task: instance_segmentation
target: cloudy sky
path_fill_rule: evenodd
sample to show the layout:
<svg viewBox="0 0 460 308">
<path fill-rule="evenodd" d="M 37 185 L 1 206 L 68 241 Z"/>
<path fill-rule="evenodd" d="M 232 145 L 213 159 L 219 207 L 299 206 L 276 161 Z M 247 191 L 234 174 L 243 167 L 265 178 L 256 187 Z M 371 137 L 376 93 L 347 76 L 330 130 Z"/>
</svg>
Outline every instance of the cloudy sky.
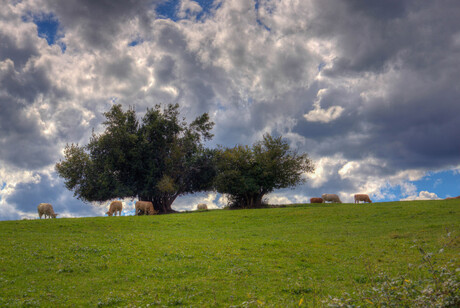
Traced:
<svg viewBox="0 0 460 308">
<path fill-rule="evenodd" d="M 54 171 L 54 164 L 62 158 L 62 151 L 66 143 L 86 144 L 93 128 L 101 132 L 102 113 L 115 103 L 135 107 L 140 117 L 147 108 L 159 103 L 179 103 L 183 114 L 189 119 L 208 111 L 216 125 L 213 132 L 216 136 L 207 146 L 253 144 L 265 133 L 284 136 L 294 148 L 309 154 L 316 164 L 316 173 L 307 177 L 309 182 L 294 189 L 278 191 L 269 196 L 272 203 L 304 202 L 323 193 L 338 193 L 344 201 L 351 202 L 353 193 L 369 193 L 374 201 L 409 199 L 433 199 L 460 195 L 460 1 L 281 0 L 142 0 L 136 1 L 94 0 L 0 0 L 0 167 L 0 220 L 38 217 L 36 209 L 39 202 L 50 202 L 62 217 L 73 217 L 103 215 L 106 207 L 82 203 L 69 192 Z M 215 206 L 222 206 L 222 196 L 200 194 L 178 199 L 172 208 L 190 209 L 202 200 Z"/>
</svg>

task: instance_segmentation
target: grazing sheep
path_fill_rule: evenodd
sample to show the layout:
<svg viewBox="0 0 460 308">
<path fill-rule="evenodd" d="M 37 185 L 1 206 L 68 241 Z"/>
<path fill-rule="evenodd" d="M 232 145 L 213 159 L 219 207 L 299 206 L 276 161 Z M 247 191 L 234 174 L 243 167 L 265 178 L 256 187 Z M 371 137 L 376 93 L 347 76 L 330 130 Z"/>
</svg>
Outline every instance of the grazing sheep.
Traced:
<svg viewBox="0 0 460 308">
<path fill-rule="evenodd" d="M 460 196 L 456 196 L 458 197 L 448 197 L 444 199 L 446 200 L 451 200 L 456 199 L 460 199 Z"/>
<path fill-rule="evenodd" d="M 123 208 L 122 203 L 121 201 L 112 201 L 109 207 L 109 211 L 105 213 L 109 216 L 112 216 L 114 213 L 116 217 L 118 211 L 118 215 L 121 216 L 122 208 Z"/>
<path fill-rule="evenodd" d="M 323 203 L 323 199 L 321 198 L 311 198 L 310 201 L 310 203 Z"/>
<path fill-rule="evenodd" d="M 41 219 L 44 214 L 44 216 L 45 220 L 48 216 L 48 218 L 56 218 L 56 216 L 60 214 L 56 213 L 55 213 L 53 208 L 51 204 L 47 203 L 40 203 L 37 208 L 38 210 L 39 218 Z"/>
<path fill-rule="evenodd" d="M 354 198 L 355 203 L 359 203 L 361 201 L 365 202 L 372 203 L 372 202 L 367 194 L 356 194 L 355 193 Z"/>
<path fill-rule="evenodd" d="M 197 210 L 206 210 L 208 209 L 207 204 L 202 203 L 197 205 Z"/>
<path fill-rule="evenodd" d="M 335 203 L 342 203 L 342 202 L 338 196 L 337 194 L 322 194 L 322 198 L 324 201 L 325 204 L 327 201 Z"/>
<path fill-rule="evenodd" d="M 153 215 L 157 213 L 158 212 L 154 210 L 153 203 L 149 201 L 137 201 L 135 204 L 135 214 L 136 216 L 140 214 L 151 215 Z"/>
</svg>

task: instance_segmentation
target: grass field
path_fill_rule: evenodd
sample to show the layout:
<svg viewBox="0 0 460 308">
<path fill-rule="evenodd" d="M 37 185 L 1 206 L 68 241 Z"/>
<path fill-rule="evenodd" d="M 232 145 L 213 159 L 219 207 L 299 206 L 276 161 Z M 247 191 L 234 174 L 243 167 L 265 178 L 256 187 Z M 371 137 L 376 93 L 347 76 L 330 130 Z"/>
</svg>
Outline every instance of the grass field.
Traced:
<svg viewBox="0 0 460 308">
<path fill-rule="evenodd" d="M 414 245 L 429 251 L 437 251 L 443 247 L 445 252 L 435 257 L 439 263 L 455 258 L 458 266 L 460 247 L 460 200 L 441 200 L 364 204 L 293 205 L 288 207 L 251 210 L 222 210 L 154 216 L 108 217 L 12 221 L 0 221 L 0 306 L 158 306 L 225 306 L 273 306 L 278 307 L 319 306 L 328 295 L 336 296 L 368 285 L 370 272 L 381 271 L 394 275 L 407 272 L 409 264 L 418 264 L 422 255 Z"/>
</svg>

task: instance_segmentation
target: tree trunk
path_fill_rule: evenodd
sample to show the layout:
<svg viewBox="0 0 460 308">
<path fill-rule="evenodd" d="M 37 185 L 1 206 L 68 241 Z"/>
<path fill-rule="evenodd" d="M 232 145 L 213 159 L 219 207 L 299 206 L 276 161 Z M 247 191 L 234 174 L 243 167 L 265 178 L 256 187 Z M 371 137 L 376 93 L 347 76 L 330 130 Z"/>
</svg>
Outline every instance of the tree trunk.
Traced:
<svg viewBox="0 0 460 308">
<path fill-rule="evenodd" d="M 175 213 L 176 211 L 172 209 L 172 204 L 175 200 L 177 198 L 177 194 L 173 195 L 167 195 L 162 198 L 164 198 L 163 202 L 163 206 L 165 210 L 165 213 Z"/>
<path fill-rule="evenodd" d="M 172 204 L 175 200 L 177 198 L 177 194 L 172 195 L 166 194 L 165 195 L 153 197 L 152 200 L 154 207 L 155 210 L 160 214 L 162 214 L 175 213 L 176 211 L 172 209 Z"/>
<path fill-rule="evenodd" d="M 254 204 L 254 208 L 258 208 L 262 207 L 262 199 L 264 195 L 264 194 L 261 193 L 255 196 Z"/>
<path fill-rule="evenodd" d="M 263 192 L 259 193 L 254 193 L 245 195 L 243 199 L 242 197 L 241 208 L 258 208 L 262 207 L 262 199 L 265 194 L 266 193 Z"/>
</svg>

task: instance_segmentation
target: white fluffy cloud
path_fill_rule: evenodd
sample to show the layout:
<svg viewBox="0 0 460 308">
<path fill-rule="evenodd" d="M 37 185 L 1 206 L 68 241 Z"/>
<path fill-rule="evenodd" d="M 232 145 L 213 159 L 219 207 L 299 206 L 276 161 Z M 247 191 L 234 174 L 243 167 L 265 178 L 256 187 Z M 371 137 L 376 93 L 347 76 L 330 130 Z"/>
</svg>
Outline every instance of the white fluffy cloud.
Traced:
<svg viewBox="0 0 460 308">
<path fill-rule="evenodd" d="M 412 195 L 407 197 L 403 199 L 401 199 L 401 201 L 420 200 L 436 200 L 440 199 L 436 194 L 431 192 L 425 191 L 420 191 L 418 195 Z"/>
<path fill-rule="evenodd" d="M 180 4 L 179 12 L 178 12 L 177 16 L 181 18 L 194 17 L 199 13 L 203 11 L 200 5 L 196 2 L 192 0 L 182 0 Z"/>
<path fill-rule="evenodd" d="M 332 106 L 326 109 L 321 109 L 321 99 L 324 94 L 326 90 L 322 89 L 318 91 L 316 100 L 315 100 L 313 105 L 314 109 L 310 111 L 306 114 L 304 114 L 304 117 L 307 121 L 327 123 L 332 121 L 340 117 L 340 116 L 344 110 L 344 108 L 340 106 Z"/>
</svg>

